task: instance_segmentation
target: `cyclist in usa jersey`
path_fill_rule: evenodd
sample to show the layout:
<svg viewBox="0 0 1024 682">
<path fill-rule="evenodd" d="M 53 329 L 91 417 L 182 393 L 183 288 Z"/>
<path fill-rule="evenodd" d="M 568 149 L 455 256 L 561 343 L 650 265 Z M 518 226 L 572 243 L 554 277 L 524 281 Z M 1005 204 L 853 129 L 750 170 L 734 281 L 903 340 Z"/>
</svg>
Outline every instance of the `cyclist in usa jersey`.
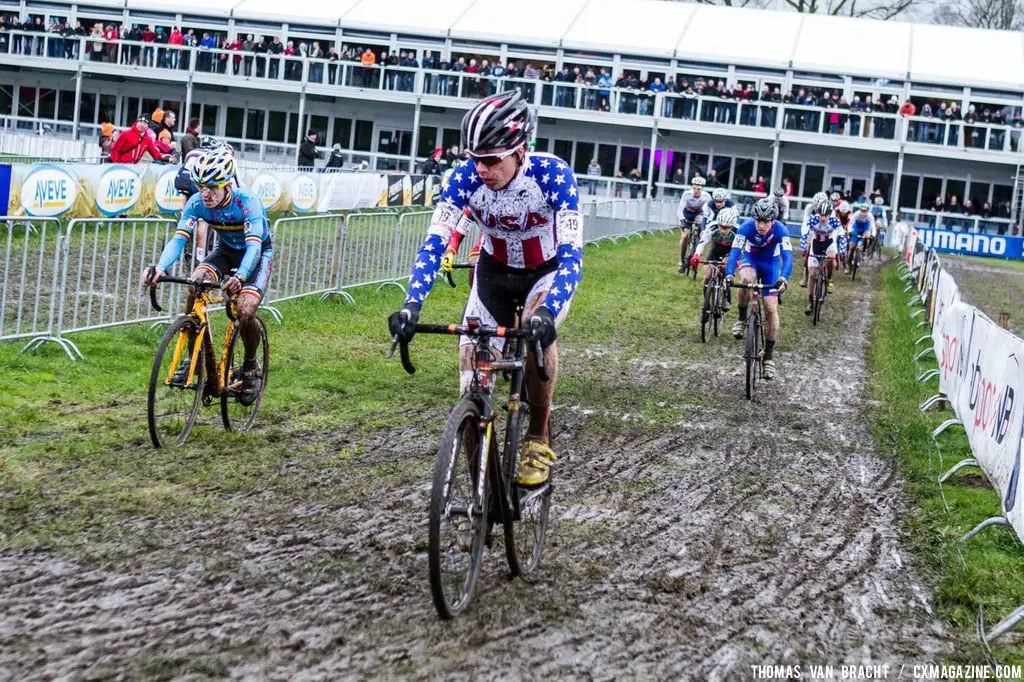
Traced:
<svg viewBox="0 0 1024 682">
<path fill-rule="evenodd" d="M 711 199 L 708 193 L 704 192 L 705 179 L 696 175 L 691 182 L 691 189 L 683 193 L 678 207 L 677 214 L 681 229 L 680 250 L 680 259 L 678 270 L 682 274 L 685 270 L 685 260 L 691 233 L 695 223 L 703 221 L 704 209 Z M 702 225 L 697 225 L 698 230 Z"/>
<path fill-rule="evenodd" d="M 527 364 L 526 401 L 530 407 L 529 422 L 519 470 L 519 483 L 527 487 L 545 484 L 556 457 L 549 444 L 548 419 L 557 373 L 556 327 L 565 319 L 582 274 L 582 223 L 577 182 L 570 166 L 555 155 L 525 151 L 534 126 L 526 103 L 517 89 L 484 99 L 466 114 L 462 123 L 462 142 L 469 158 L 456 166 L 432 217 L 427 236 L 412 265 L 408 295 L 404 307 L 389 317 L 389 330 L 395 340 L 410 341 L 422 305 L 435 281 L 442 257 L 467 208 L 484 237 L 464 318 L 477 317 L 486 325 L 514 326 L 517 304 L 523 306 L 523 325 L 544 348 L 544 360 L 550 380 L 542 383 L 532 360 Z M 471 379 L 472 347 L 469 339 L 460 339 L 460 388 L 467 391 Z M 496 338 L 491 341 L 493 355 L 500 356 L 505 340 Z"/>
<path fill-rule="evenodd" d="M 819 268 L 824 266 L 828 293 L 833 293 L 833 277 L 836 257 L 841 242 L 842 228 L 839 218 L 834 215 L 831 201 L 821 192 L 819 200 L 809 207 L 807 224 L 808 230 L 807 234 L 801 236 L 801 248 L 807 259 L 808 282 L 814 281 Z M 813 287 L 808 287 L 808 303 L 804 313 L 810 315 L 813 311 Z"/>
<path fill-rule="evenodd" d="M 765 319 L 764 379 L 774 379 L 776 372 L 773 353 L 780 326 L 778 311 L 778 294 L 785 291 L 793 265 L 791 244 L 787 227 L 777 220 L 778 210 L 774 197 L 766 197 L 759 200 L 752 209 L 752 218 L 746 220 L 739 229 L 733 241 L 726 268 L 726 281 L 730 285 L 737 270 L 741 281 L 747 284 L 753 284 L 760 280 L 763 285 L 762 293 Z M 733 327 L 733 336 L 738 339 L 743 338 L 750 296 L 749 289 L 740 289 L 738 299 L 738 320 Z"/>
<path fill-rule="evenodd" d="M 198 224 L 203 221 L 218 233 L 218 245 L 191 274 L 192 279 L 202 281 L 221 281 L 223 290 L 235 296 L 239 327 L 245 349 L 239 401 L 246 405 L 251 403 L 259 393 L 261 379 L 255 354 L 259 347 L 260 329 L 254 318 L 257 308 L 267 290 L 273 258 L 272 241 L 266 214 L 260 199 L 248 190 L 231 187 L 235 169 L 233 154 L 227 149 L 209 150 L 192 165 L 191 175 L 199 190 L 185 205 L 174 235 L 165 247 L 155 268 L 147 268 L 143 282 L 151 286 L 174 265 L 195 233 Z M 189 353 L 183 358 L 175 376 L 189 371 Z M 192 310 L 194 292 L 189 297 L 186 310 Z"/>
</svg>

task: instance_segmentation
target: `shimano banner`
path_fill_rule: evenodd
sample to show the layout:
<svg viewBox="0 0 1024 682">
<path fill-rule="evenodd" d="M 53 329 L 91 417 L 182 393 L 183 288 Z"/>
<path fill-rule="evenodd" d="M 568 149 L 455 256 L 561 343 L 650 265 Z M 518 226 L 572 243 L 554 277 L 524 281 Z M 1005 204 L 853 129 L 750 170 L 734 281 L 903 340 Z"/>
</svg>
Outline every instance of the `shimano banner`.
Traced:
<svg viewBox="0 0 1024 682">
<path fill-rule="evenodd" d="M 998 258 L 1019 259 L 1024 258 L 1024 238 L 1004 236 L 916 227 L 917 239 L 927 247 L 933 248 L 937 251 Z"/>
</svg>

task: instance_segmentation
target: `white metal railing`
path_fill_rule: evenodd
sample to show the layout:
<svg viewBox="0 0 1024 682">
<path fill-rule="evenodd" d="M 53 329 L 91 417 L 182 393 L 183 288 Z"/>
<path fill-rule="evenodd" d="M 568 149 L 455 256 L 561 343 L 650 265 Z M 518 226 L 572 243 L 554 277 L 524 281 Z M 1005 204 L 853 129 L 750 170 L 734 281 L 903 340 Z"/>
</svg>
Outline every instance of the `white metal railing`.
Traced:
<svg viewBox="0 0 1024 682">
<path fill-rule="evenodd" d="M 899 212 L 899 219 L 918 226 L 989 234 L 1006 234 L 1012 231 L 1012 221 L 1007 218 L 990 217 L 984 218 L 978 215 L 972 215 L 924 210 L 901 208 Z"/>
<path fill-rule="evenodd" d="M 73 38 L 11 30 L 6 43 L 0 42 L 0 58 L 23 64 L 26 59 L 69 63 L 69 69 L 106 72 L 114 65 L 118 73 L 180 71 L 183 82 L 190 73 L 217 83 L 273 81 L 275 89 L 309 86 L 325 89 L 343 88 L 366 93 L 374 91 L 413 98 L 417 95 L 447 99 L 473 99 L 516 87 L 536 106 L 607 114 L 689 120 L 709 125 L 775 129 L 797 133 L 865 138 L 926 145 L 1019 154 L 1020 128 L 1005 124 L 968 123 L 872 111 L 832 108 L 763 100 L 747 100 L 623 88 L 611 85 L 553 82 L 527 78 L 355 62 L 121 40 L 108 41 L 87 36 Z"/>
</svg>

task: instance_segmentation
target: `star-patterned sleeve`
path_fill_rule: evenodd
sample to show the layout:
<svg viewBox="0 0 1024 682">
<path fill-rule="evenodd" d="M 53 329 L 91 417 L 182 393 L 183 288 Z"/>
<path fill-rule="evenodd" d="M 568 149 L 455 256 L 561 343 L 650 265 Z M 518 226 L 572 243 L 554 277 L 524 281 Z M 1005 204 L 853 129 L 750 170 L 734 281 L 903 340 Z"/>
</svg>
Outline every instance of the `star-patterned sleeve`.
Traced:
<svg viewBox="0 0 1024 682">
<path fill-rule="evenodd" d="M 582 249 L 583 221 L 579 206 L 579 193 L 577 181 L 572 169 L 561 160 L 552 160 L 550 167 L 544 168 L 549 159 L 541 159 L 539 172 L 535 176 L 541 191 L 546 193 L 549 202 L 555 212 L 556 254 L 558 268 L 544 304 L 556 317 L 568 304 L 577 289 L 582 277 Z"/>
<path fill-rule="evenodd" d="M 406 298 L 406 304 L 413 303 L 422 304 L 433 286 L 446 246 L 452 238 L 468 204 L 469 198 L 482 183 L 475 171 L 475 166 L 470 159 L 456 165 L 442 194 L 432 216 L 427 236 L 415 258 L 410 274 L 408 294 Z"/>
</svg>

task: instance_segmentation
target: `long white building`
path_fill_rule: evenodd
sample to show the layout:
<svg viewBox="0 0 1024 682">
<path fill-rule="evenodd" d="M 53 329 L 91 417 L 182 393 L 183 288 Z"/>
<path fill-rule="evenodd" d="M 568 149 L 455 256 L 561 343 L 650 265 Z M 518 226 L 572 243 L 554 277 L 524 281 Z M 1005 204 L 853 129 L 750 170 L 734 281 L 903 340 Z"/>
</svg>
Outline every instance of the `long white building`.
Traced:
<svg viewBox="0 0 1024 682">
<path fill-rule="evenodd" d="M 96 0 L 76 4 L 2 0 L 0 12 L 24 20 L 138 25 L 233 36 L 270 36 L 342 52 L 357 45 L 379 52 L 412 52 L 420 65 L 429 53 L 435 62 L 476 59 L 558 71 L 564 66 L 653 79 L 714 79 L 753 87 L 825 89 L 848 100 L 888 99 L 957 103 L 961 110 L 998 111 L 1012 123 L 999 125 L 809 107 L 543 82 L 534 78 L 501 79 L 418 67 L 405 69 L 320 60 L 118 41 L 101 45 L 92 39 L 63 40 L 48 33 L 0 32 L 0 118 L 6 127 L 34 130 L 45 124 L 58 134 L 94 138 L 102 120 L 124 125 L 159 105 L 200 118 L 205 132 L 227 137 L 250 156 L 292 164 L 298 141 L 308 128 L 320 129 L 326 147 L 338 142 L 354 162 L 364 160 L 379 169 L 406 168 L 438 147 L 456 144 L 461 115 L 481 93 L 517 85 L 536 102 L 540 116 L 539 147 L 565 156 L 581 175 L 596 157 L 606 178 L 639 167 L 644 178 L 664 191 L 673 189 L 673 179 L 712 169 L 732 188 L 745 189 L 752 175 L 774 185 L 788 177 L 802 197 L 822 188 L 845 187 L 856 193 L 878 187 L 903 209 L 929 208 L 936 194 L 1018 206 L 1021 155 L 1018 118 L 1024 101 L 1024 34 L 644 0 L 521 0 L 513 5 L 492 0 L 452 0 L 445 2 L 342 0 L 335 3 L 259 0 Z"/>
</svg>

